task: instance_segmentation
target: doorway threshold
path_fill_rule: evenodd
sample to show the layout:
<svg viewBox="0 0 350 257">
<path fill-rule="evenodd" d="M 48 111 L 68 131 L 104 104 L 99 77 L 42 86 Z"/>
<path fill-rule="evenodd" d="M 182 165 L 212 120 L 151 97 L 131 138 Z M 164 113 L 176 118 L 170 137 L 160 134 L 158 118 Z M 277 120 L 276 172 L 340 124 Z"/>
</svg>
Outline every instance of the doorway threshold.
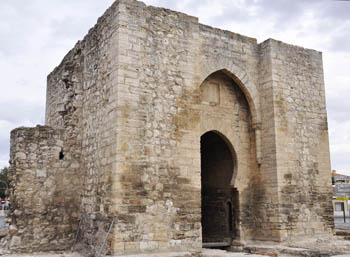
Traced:
<svg viewBox="0 0 350 257">
<path fill-rule="evenodd" d="M 207 243 L 202 243 L 202 247 L 205 248 L 210 248 L 225 247 L 231 246 L 231 243 L 227 242 L 205 242 Z"/>
</svg>

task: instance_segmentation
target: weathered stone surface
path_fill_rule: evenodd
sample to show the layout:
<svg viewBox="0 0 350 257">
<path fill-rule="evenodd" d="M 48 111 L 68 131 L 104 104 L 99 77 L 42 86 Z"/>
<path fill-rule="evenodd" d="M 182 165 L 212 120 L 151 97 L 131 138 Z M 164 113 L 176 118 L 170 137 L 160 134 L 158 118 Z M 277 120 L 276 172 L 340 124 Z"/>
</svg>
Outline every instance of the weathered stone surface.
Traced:
<svg viewBox="0 0 350 257">
<path fill-rule="evenodd" d="M 9 177 L 10 182 L 13 186 L 11 194 L 11 211 L 9 215 L 10 223 L 9 231 L 10 243 L 10 249 L 18 251 L 24 251 L 55 250 L 66 249 L 70 244 L 76 232 L 80 202 L 79 185 L 74 177 L 79 175 L 76 170 L 69 167 L 72 160 L 68 153 L 72 150 L 72 147 L 62 145 L 63 130 L 55 129 L 45 126 L 38 126 L 34 128 L 20 128 L 16 129 L 11 132 L 11 155 Z M 66 152 L 65 158 L 59 158 L 59 152 Z M 36 158 L 30 158 L 35 154 Z"/>
<path fill-rule="evenodd" d="M 199 24 L 197 18 L 169 10 L 149 6 L 137 1 L 120 0 L 115 2 L 83 40 L 78 42 L 61 63 L 48 77 L 46 115 L 46 125 L 51 127 L 20 128 L 12 132 L 10 169 L 13 201 L 11 223 L 18 228 L 10 237 L 20 237 L 22 244 L 13 249 L 68 249 L 72 244 L 80 220 L 78 239 L 80 247 L 96 253 L 114 219 L 114 224 L 105 249 L 107 253 L 116 254 L 151 251 L 200 249 L 206 236 L 202 231 L 204 210 L 200 207 L 215 202 L 220 217 L 212 217 L 226 235 L 215 239 L 232 241 L 263 240 L 282 241 L 301 235 L 329 234 L 333 227 L 328 135 L 321 53 L 270 39 L 258 45 L 255 39 Z M 225 148 L 206 155 L 200 150 L 213 139 L 202 137 L 207 132 L 217 134 Z M 206 202 L 202 189 L 207 186 L 211 201 Z M 204 169 L 210 172 L 204 182 L 202 173 Z M 221 170 L 232 170 L 228 178 Z"/>
</svg>

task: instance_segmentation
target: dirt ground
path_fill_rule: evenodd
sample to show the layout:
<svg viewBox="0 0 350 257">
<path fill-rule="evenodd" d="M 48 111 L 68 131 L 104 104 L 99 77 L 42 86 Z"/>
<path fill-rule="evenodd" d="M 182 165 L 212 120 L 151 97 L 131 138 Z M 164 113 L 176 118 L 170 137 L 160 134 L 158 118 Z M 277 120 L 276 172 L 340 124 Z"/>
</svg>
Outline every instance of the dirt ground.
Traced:
<svg viewBox="0 0 350 257">
<path fill-rule="evenodd" d="M 221 250 L 203 249 L 201 256 L 204 257 L 265 257 L 268 255 L 251 254 L 247 253 L 238 253 L 228 252 Z M 2 255 L 2 257 L 38 257 L 36 256 L 43 257 L 84 257 L 77 253 L 59 253 L 61 254 L 53 253 L 33 253 L 31 254 L 16 254 Z M 183 252 L 181 253 L 176 253 L 169 253 L 147 254 L 132 255 L 122 256 L 117 257 L 186 257 L 190 256 L 190 253 Z M 273 256 L 280 257 L 292 257 L 296 255 L 277 254 Z M 350 252 L 349 254 L 339 255 L 335 255 L 332 257 L 350 257 Z"/>
<path fill-rule="evenodd" d="M 332 252 L 332 255 L 321 255 L 324 256 L 350 257 L 350 240 L 346 240 L 348 236 L 333 236 L 323 237 L 325 236 L 318 238 L 300 238 L 297 240 L 289 241 L 282 244 L 276 244 L 264 242 L 256 242 L 253 244 L 247 244 L 247 246 L 274 250 L 271 252 L 276 252 L 276 255 L 269 255 L 270 256 L 282 257 L 286 256 L 290 257 L 293 256 L 310 256 L 308 255 L 293 254 L 291 255 L 285 254 L 285 249 L 293 249 L 299 253 L 304 250 L 324 252 Z M 262 255 L 270 251 L 258 251 L 254 252 L 260 254 L 237 253 L 227 252 L 220 250 L 203 249 L 201 253 L 201 257 L 263 257 L 268 255 Z M 37 257 L 35 256 L 44 257 L 83 257 L 83 255 L 76 253 L 63 252 L 61 253 L 41 253 L 19 254 L 13 254 L 1 255 L 1 257 Z M 192 255 L 188 252 L 176 253 L 171 253 L 146 254 L 134 255 L 123 256 L 125 257 L 188 257 Z"/>
<path fill-rule="evenodd" d="M 83 257 L 83 256 L 77 253 L 59 253 L 61 254 L 53 253 L 33 253 L 29 254 L 11 254 L 7 255 L 7 254 L 1 256 L 6 257 L 38 257 L 36 256 L 45 257 Z"/>
<path fill-rule="evenodd" d="M 313 250 L 312 249 L 320 251 L 333 251 L 345 254 L 350 254 L 350 240 L 345 239 L 348 237 L 340 236 L 321 236 L 323 237 L 315 238 L 306 238 L 308 239 L 303 238 L 299 239 L 292 242 L 287 242 L 283 244 L 287 246 L 290 247 L 309 249 Z"/>
<path fill-rule="evenodd" d="M 3 255 L 3 257 L 34 257 L 38 256 L 43 257 L 82 257 L 82 255 L 75 253 L 52 254 L 43 253 L 45 254 L 43 254 L 37 253 L 33 254 L 19 254 Z M 217 256 L 224 257 L 248 257 L 246 256 L 253 257 L 265 257 L 267 256 L 251 254 L 243 253 L 230 253 L 218 250 L 213 250 L 216 252 L 209 252 L 203 256 L 208 257 L 219 257 Z M 117 256 L 120 257 L 175 257 L 174 253 L 164 253 L 160 254 L 156 254 L 158 255 L 150 254 L 133 255 L 123 256 Z"/>
<path fill-rule="evenodd" d="M 218 250 L 209 250 L 202 256 L 205 257 L 265 257 L 267 256 L 251 254 L 243 253 L 229 253 L 224 251 Z M 3 255 L 3 257 L 34 257 L 38 256 L 43 257 L 81 257 L 83 256 L 76 253 L 49 254 L 47 253 L 42 254 L 38 253 L 39 254 L 19 254 Z M 163 253 L 161 254 L 144 254 L 138 255 L 118 256 L 119 257 L 169 257 L 182 256 L 175 253 Z M 183 255 L 184 257 L 187 255 Z"/>
</svg>

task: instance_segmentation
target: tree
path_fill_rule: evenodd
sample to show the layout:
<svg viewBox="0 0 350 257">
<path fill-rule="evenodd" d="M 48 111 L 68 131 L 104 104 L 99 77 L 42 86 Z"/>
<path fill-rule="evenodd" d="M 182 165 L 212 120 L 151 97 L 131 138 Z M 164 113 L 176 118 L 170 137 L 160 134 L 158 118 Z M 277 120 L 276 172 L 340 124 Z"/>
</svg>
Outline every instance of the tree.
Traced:
<svg viewBox="0 0 350 257">
<path fill-rule="evenodd" d="M 5 198 L 6 194 L 6 190 L 8 187 L 8 169 L 9 168 L 5 167 L 1 169 L 0 170 L 0 198 Z"/>
</svg>

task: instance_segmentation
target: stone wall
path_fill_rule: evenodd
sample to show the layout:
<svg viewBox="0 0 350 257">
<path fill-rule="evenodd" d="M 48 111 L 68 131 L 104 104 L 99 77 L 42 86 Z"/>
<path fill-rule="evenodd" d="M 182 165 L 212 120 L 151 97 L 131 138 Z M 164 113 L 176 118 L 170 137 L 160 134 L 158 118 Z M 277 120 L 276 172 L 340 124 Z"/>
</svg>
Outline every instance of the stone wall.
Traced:
<svg viewBox="0 0 350 257">
<path fill-rule="evenodd" d="M 259 178 L 259 173 L 257 168 L 255 146 L 255 138 L 252 124 L 250 108 L 245 96 L 239 86 L 225 72 L 221 71 L 211 75 L 204 81 L 200 87 L 201 91 L 200 100 L 200 131 L 195 132 L 193 137 L 198 138 L 205 133 L 209 131 L 213 131 L 222 137 L 232 152 L 233 165 L 230 177 L 225 176 L 225 161 L 218 162 L 210 175 L 211 187 L 220 187 L 224 182 L 231 186 L 231 190 L 226 189 L 223 193 L 232 195 L 234 187 L 239 193 L 239 197 L 238 202 L 233 202 L 233 208 L 239 211 L 237 223 L 237 230 L 231 238 L 242 239 L 252 236 L 249 231 L 257 231 L 259 228 L 259 224 L 255 223 L 256 217 L 261 203 L 253 201 L 258 198 L 252 196 L 258 192 L 260 187 L 254 186 L 254 178 Z M 212 98 L 216 95 L 211 92 L 213 88 L 217 88 L 218 92 L 218 97 Z M 201 177 L 203 180 L 205 170 L 201 166 Z M 202 180 L 201 188 L 203 189 L 205 185 Z M 226 205 L 226 202 L 221 202 L 221 205 Z M 202 164 L 207 160 L 200 160 Z M 225 206 L 220 208 L 227 208 Z M 217 201 L 220 201 L 218 197 Z"/>
<path fill-rule="evenodd" d="M 72 227 L 67 234 L 69 239 L 81 219 L 79 242 L 84 248 L 94 252 L 105 234 L 111 221 L 115 222 L 106 249 L 112 254 L 148 251 L 181 250 L 198 249 L 202 247 L 201 178 L 201 136 L 209 131 L 217 133 L 229 146 L 234 163 L 231 179 L 228 184 L 234 189 L 235 227 L 236 240 L 243 242 L 250 240 L 284 240 L 288 237 L 330 232 L 331 189 L 327 127 L 321 53 L 269 40 L 259 44 L 254 39 L 200 24 L 197 18 L 169 10 L 149 6 L 137 1 L 118 0 L 112 5 L 83 40 L 78 42 L 48 78 L 46 114 L 46 124 L 52 127 L 14 130 L 11 146 L 13 159 L 10 169 L 14 179 L 27 167 L 26 162 L 15 162 L 16 149 L 21 147 L 19 132 L 38 131 L 36 138 L 45 137 L 47 129 L 53 135 L 59 135 L 63 150 L 64 162 L 47 161 L 47 173 L 58 179 L 62 176 L 56 170 L 64 163 L 66 178 L 61 185 L 67 187 L 74 180 L 73 186 L 66 191 L 73 196 L 74 213 L 62 203 L 56 209 L 65 212 Z M 13 179 L 14 196 L 25 202 L 27 195 L 19 180 Z M 23 210 L 14 206 L 12 224 L 29 224 L 24 215 L 15 220 L 16 212 Z M 34 245 L 46 247 L 47 243 L 30 237 L 21 249 Z M 25 241 L 25 235 L 31 231 L 29 227 L 11 238 L 13 242 Z M 44 155 L 32 163 L 44 163 Z M 31 209 L 33 213 L 39 213 L 41 205 Z M 37 182 L 32 175 L 26 183 L 33 183 Z M 46 147 L 51 149 L 51 140 Z M 29 143 L 32 137 L 26 137 Z"/>
<path fill-rule="evenodd" d="M 63 135 L 63 131 L 44 126 L 38 126 L 34 128 L 20 128 L 16 129 L 11 132 L 11 145 L 9 177 L 10 184 L 13 188 L 10 200 L 11 202 L 9 241 L 11 250 L 22 252 L 35 251 L 61 250 L 66 249 L 72 244 L 76 231 L 80 205 L 80 195 L 75 193 L 79 190 L 79 177 L 76 176 L 71 156 L 68 149 L 64 149 Z"/>
<path fill-rule="evenodd" d="M 332 205 L 330 200 L 332 196 L 327 119 L 322 62 L 322 56 L 320 52 L 289 45 L 276 41 L 270 41 L 272 73 L 275 132 L 277 156 L 278 183 L 280 202 L 282 238 L 299 235 L 310 235 L 330 232 L 333 226 Z"/>
<path fill-rule="evenodd" d="M 115 209 L 122 217 L 115 231 L 115 250 L 120 251 L 131 251 L 193 247 L 197 248 L 201 246 L 200 205 L 200 163 L 199 144 L 200 136 L 190 139 L 182 145 L 180 141 L 186 128 L 187 132 L 194 128 L 199 120 L 199 110 L 193 111 L 189 104 L 199 98 L 199 84 L 196 95 L 192 93 L 195 85 L 188 89 L 184 83 L 192 71 L 187 69 L 193 30 L 192 24 L 197 19 L 166 10 L 148 7 L 137 2 L 126 4 L 121 20 L 125 26 L 121 32 L 121 62 L 120 71 L 122 75 L 118 90 L 118 110 L 120 114 L 117 121 L 119 130 L 117 147 L 117 174 L 120 178 L 115 193 L 123 204 Z"/>
<path fill-rule="evenodd" d="M 238 180 L 235 185 L 240 188 L 240 214 L 241 239 L 281 240 L 287 237 L 302 234 L 329 233 L 332 226 L 330 222 L 330 191 L 328 138 L 326 124 L 322 62 L 318 52 L 288 45 L 271 39 L 259 45 L 253 39 L 199 24 L 196 18 L 164 9 L 147 7 L 138 2 L 129 2 L 125 7 L 121 20 L 125 26 L 121 32 L 120 50 L 122 54 L 120 72 L 124 78 L 118 86 L 118 108 L 120 115 L 118 126 L 122 132 L 117 137 L 117 172 L 121 178 L 118 185 L 119 193 L 130 189 L 130 183 L 141 187 L 132 187 L 133 195 L 128 194 L 127 201 L 122 200 L 128 206 L 135 195 L 138 211 L 132 214 L 126 210 L 125 214 L 136 223 L 136 234 L 141 235 L 150 230 L 154 232 L 151 237 L 137 239 L 131 234 L 126 238 L 117 239 L 116 249 L 127 250 L 150 249 L 175 246 L 198 247 L 193 242 L 198 236 L 192 228 L 187 232 L 182 229 L 180 236 L 176 229 L 182 222 L 176 224 L 178 213 L 184 216 L 185 224 L 199 224 L 199 219 L 195 217 L 200 185 L 199 139 L 201 134 L 214 129 L 224 134 L 230 141 L 235 149 L 241 147 L 242 143 L 235 139 L 233 126 L 216 109 L 214 118 L 210 120 L 210 109 L 203 109 L 204 117 L 200 111 L 198 101 L 200 96 L 199 87 L 208 76 L 217 71 L 223 71 L 234 80 L 248 102 L 251 119 L 248 123 L 249 139 L 244 142 L 249 149 L 245 154 L 238 150 L 237 158 L 241 172 L 237 171 Z M 174 188 L 164 200 L 154 188 L 162 188 L 165 182 Z M 299 191 L 289 192 L 285 187 L 291 173 L 299 187 Z M 160 220 L 159 231 L 163 231 L 175 223 L 176 227 L 164 235 L 152 228 L 153 220 Z M 178 170 L 177 174 L 187 182 L 180 185 L 173 185 L 174 169 Z M 280 133 L 285 125 L 281 123 L 281 116 L 289 125 L 289 134 Z M 162 208 L 167 202 L 171 206 L 165 219 Z M 300 206 L 305 214 L 303 218 L 295 216 Z M 184 198 L 176 192 L 186 192 L 194 198 Z M 181 203 L 185 200 L 194 202 L 190 208 Z M 153 204 L 158 211 L 148 216 Z M 130 232 L 116 230 L 117 235 Z M 302 194 L 307 194 L 307 199 L 303 202 Z M 286 213 L 291 210 L 295 210 L 295 215 Z M 297 115 L 303 119 L 296 122 Z M 293 106 L 286 112 L 287 106 Z M 128 123 L 132 125 L 126 129 Z"/>
<path fill-rule="evenodd" d="M 52 127 L 65 129 L 65 141 L 75 145 L 80 159 L 80 182 L 83 187 L 80 210 L 81 225 L 80 236 L 82 244 L 93 252 L 102 244 L 102 236 L 115 216 L 111 210 L 114 199 L 110 195 L 114 179 L 116 154 L 116 116 L 117 112 L 116 101 L 118 78 L 118 29 L 118 21 L 119 6 L 117 1 L 98 21 L 95 27 L 90 30 L 88 34 L 83 40 L 78 42 L 74 49 L 65 57 L 60 65 L 48 77 L 46 119 L 46 123 Z"/>
<path fill-rule="evenodd" d="M 62 62 L 48 77 L 47 82 L 46 125 L 51 126 L 38 130 L 35 135 L 39 138 L 46 137 L 47 131 L 60 134 L 62 156 L 64 156 L 65 177 L 61 177 L 61 173 L 56 171 L 57 165 L 64 165 L 60 162 L 54 165 L 46 164 L 46 156 L 34 156 L 31 162 L 36 163 L 44 163 L 42 165 L 52 177 L 56 177 L 57 182 L 61 182 L 61 186 L 70 188 L 64 191 L 74 202 L 74 217 L 69 219 L 64 225 L 70 224 L 70 230 L 59 233 L 55 230 L 48 230 L 43 234 L 27 239 L 26 236 L 33 233 L 30 226 L 31 221 L 22 216 L 19 220 L 21 224 L 23 232 L 17 233 L 15 242 L 24 241 L 29 242 L 18 247 L 10 246 L 14 250 L 18 249 L 22 251 L 68 249 L 72 246 L 79 222 L 81 225 L 78 243 L 82 243 L 86 249 L 93 252 L 100 247 L 109 225 L 113 219 L 111 208 L 113 199 L 109 196 L 114 178 L 112 177 L 115 159 L 116 139 L 116 108 L 117 74 L 116 69 L 118 57 L 117 23 L 114 23 L 118 15 L 118 3 L 115 3 L 99 20 L 97 24 L 82 41 L 78 42 L 75 47 L 64 58 Z M 28 203 L 28 195 L 18 180 L 13 180 L 14 196 Z M 25 162 L 18 163 L 14 161 L 11 165 L 11 173 L 14 178 L 27 167 Z M 15 130 L 12 136 L 11 151 L 15 151 L 20 143 L 19 134 Z M 56 233 L 67 240 L 52 244 L 41 240 L 41 236 L 46 236 L 50 243 Z M 64 211 L 71 212 L 62 200 L 56 203 L 50 202 L 55 208 Z M 39 204 L 25 207 L 31 212 L 39 216 L 42 207 Z M 28 177 L 25 186 L 29 186 L 36 177 Z M 21 210 L 22 206 L 16 205 L 12 211 Z M 41 144 L 43 148 L 51 146 L 42 141 Z M 17 222 L 14 215 L 11 223 L 16 226 Z M 29 141 L 33 138 L 25 138 Z M 58 212 L 51 215 L 59 215 Z M 43 224 L 47 223 L 42 219 Z"/>
<path fill-rule="evenodd" d="M 228 138 L 236 151 L 239 165 L 237 184 L 242 191 L 242 224 L 241 235 L 242 239 L 254 238 L 259 233 L 265 238 L 272 235 L 271 212 L 278 218 L 278 202 L 271 203 L 271 197 L 275 197 L 277 191 L 276 184 L 269 184 L 270 178 L 268 172 L 275 174 L 269 158 L 263 160 L 267 163 L 266 170 L 258 172 L 257 161 L 261 162 L 260 133 L 261 126 L 260 101 L 258 90 L 258 74 L 259 50 L 256 40 L 199 24 L 196 18 L 164 9 L 147 7 L 137 2 L 129 2 L 120 20 L 125 20 L 120 44 L 122 56 L 121 71 L 125 79 L 118 85 L 118 126 L 122 132 L 118 134 L 117 171 L 121 179 L 117 181 L 116 198 L 120 198 L 127 208 L 117 208 L 127 217 L 120 230 L 115 230 L 116 242 L 115 249 L 122 251 L 131 251 L 188 247 L 201 247 L 200 198 L 200 136 L 209 130 L 216 130 Z M 243 119 L 241 114 L 229 117 L 240 109 L 225 109 L 222 116 L 217 108 L 206 107 L 201 110 L 200 99 L 200 84 L 215 71 L 223 71 L 244 94 L 245 101 L 249 103 L 249 118 Z M 133 226 L 134 232 L 130 233 L 130 222 L 137 224 Z M 142 238 L 141 235 L 149 234 L 150 230 L 152 235 Z M 269 149 L 275 146 L 264 144 Z M 157 220 L 157 228 L 153 227 Z"/>
</svg>

